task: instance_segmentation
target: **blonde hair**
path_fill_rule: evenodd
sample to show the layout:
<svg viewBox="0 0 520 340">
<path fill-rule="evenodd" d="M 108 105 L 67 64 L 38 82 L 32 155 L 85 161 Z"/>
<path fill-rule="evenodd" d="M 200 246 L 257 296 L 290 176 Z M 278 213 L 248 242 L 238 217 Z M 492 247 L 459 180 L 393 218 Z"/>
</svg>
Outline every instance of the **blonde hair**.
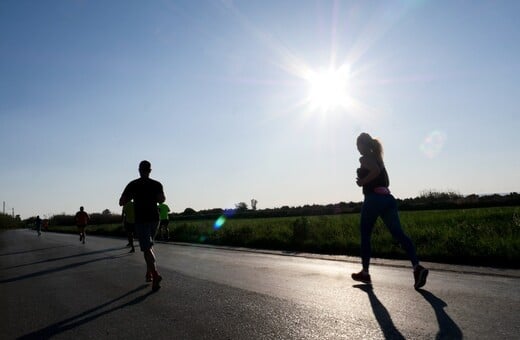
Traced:
<svg viewBox="0 0 520 340">
<path fill-rule="evenodd" d="M 362 132 L 358 137 L 357 141 L 361 144 L 366 146 L 370 153 L 374 155 L 380 162 L 383 162 L 383 155 L 384 155 L 382 143 L 376 138 L 372 138 L 368 133 Z"/>
</svg>

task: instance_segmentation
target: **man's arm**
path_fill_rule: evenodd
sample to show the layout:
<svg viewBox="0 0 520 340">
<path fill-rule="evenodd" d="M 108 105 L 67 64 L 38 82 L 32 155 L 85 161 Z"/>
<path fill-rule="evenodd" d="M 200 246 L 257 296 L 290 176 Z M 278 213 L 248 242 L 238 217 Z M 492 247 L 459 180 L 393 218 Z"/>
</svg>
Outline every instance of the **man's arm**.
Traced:
<svg viewBox="0 0 520 340">
<path fill-rule="evenodd" d="M 162 192 L 158 194 L 157 197 L 157 201 L 158 203 L 162 203 L 165 202 L 165 196 L 163 192 Z"/>
<path fill-rule="evenodd" d="M 158 203 L 164 203 L 165 201 L 165 197 L 163 187 L 161 183 L 159 183 L 159 188 L 156 199 Z"/>
<path fill-rule="evenodd" d="M 123 206 L 131 200 L 128 196 L 125 196 L 124 194 L 120 197 L 119 202 L 119 206 Z"/>
<path fill-rule="evenodd" d="M 130 188 L 132 182 L 125 187 L 125 188 L 119 200 L 119 206 L 123 206 L 127 203 L 132 200 L 131 194 L 129 194 Z"/>
</svg>

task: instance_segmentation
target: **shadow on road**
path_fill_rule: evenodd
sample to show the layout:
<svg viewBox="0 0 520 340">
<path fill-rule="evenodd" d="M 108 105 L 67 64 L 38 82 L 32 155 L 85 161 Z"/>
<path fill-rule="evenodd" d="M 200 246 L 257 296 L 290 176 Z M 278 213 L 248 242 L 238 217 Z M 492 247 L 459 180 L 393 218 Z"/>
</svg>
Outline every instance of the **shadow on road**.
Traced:
<svg viewBox="0 0 520 340">
<path fill-rule="evenodd" d="M 118 250 L 124 249 L 127 247 L 113 247 L 115 248 L 111 248 L 93 251 L 80 253 L 61 257 L 53 258 L 46 259 L 30 263 L 22 264 L 14 266 L 2 268 L 0 269 L 10 269 L 22 267 L 32 265 L 44 263 L 51 262 L 68 259 L 76 257 L 86 256 L 96 254 L 108 252 Z"/>
<path fill-rule="evenodd" d="M 372 308 L 377 321 L 384 335 L 385 339 L 400 339 L 404 340 L 405 338 L 399 331 L 395 326 L 388 311 L 385 307 L 380 301 L 374 293 L 372 285 L 363 284 L 359 284 L 352 287 L 357 288 L 367 293 Z"/>
<path fill-rule="evenodd" d="M 17 255 L 27 253 L 40 251 L 45 250 L 60 248 L 67 247 L 72 247 L 69 245 L 65 245 L 67 246 L 58 246 L 43 248 L 33 249 L 27 250 L 13 251 L 15 252 L 0 253 L 0 256 L 6 256 Z"/>
<path fill-rule="evenodd" d="M 462 331 L 449 315 L 448 315 L 444 309 L 447 305 L 444 301 L 436 296 L 430 292 L 422 289 L 416 290 L 430 303 L 434 310 L 439 326 L 439 331 L 437 335 L 436 334 L 436 339 L 462 339 L 463 335 Z"/>
<path fill-rule="evenodd" d="M 123 254 L 111 256 L 107 256 L 90 260 L 79 262 L 73 263 L 58 267 L 50 269 L 43 270 L 28 274 L 12 278 L 0 280 L 0 284 L 18 281 L 54 273 L 57 272 L 70 269 L 91 263 L 94 263 L 99 261 L 115 259 L 122 257 L 132 255 L 128 253 Z"/>
<path fill-rule="evenodd" d="M 138 296 L 132 300 L 123 304 L 115 306 L 107 310 L 99 311 L 112 304 L 144 289 L 148 287 L 148 285 L 142 285 L 120 296 L 100 305 L 76 315 L 50 325 L 44 328 L 17 338 L 26 340 L 31 339 L 48 339 L 53 336 L 90 322 L 100 317 L 121 309 L 143 302 L 149 295 L 153 294 L 153 292 L 149 290 L 146 294 Z"/>
</svg>

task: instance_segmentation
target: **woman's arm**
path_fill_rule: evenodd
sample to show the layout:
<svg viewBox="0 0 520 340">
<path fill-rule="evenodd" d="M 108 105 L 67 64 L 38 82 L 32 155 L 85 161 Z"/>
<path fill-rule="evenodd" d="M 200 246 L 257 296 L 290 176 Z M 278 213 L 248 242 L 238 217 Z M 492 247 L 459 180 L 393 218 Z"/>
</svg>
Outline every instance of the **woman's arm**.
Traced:
<svg viewBox="0 0 520 340">
<path fill-rule="evenodd" d="M 364 156 L 360 158 L 361 167 L 367 169 L 368 173 L 365 177 L 361 178 L 357 178 L 356 182 L 358 186 L 362 186 L 368 183 L 378 177 L 381 171 L 381 170 L 374 158 Z"/>
</svg>

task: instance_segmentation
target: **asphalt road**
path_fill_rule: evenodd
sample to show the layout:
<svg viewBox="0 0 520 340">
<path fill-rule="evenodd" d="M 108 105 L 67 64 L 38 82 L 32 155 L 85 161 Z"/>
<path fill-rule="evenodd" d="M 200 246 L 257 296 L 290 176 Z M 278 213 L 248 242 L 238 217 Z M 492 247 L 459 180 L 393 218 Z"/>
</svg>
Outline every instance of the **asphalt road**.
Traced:
<svg viewBox="0 0 520 340">
<path fill-rule="evenodd" d="M 378 339 L 520 339 L 520 271 L 494 271 L 478 270 L 483 274 L 467 273 L 466 269 L 457 270 L 452 266 L 447 270 L 438 265 L 431 271 L 427 285 L 420 291 L 414 290 L 411 270 L 391 261 L 371 267 L 373 286 L 360 285 L 350 280 L 350 273 L 359 270 L 360 263 L 295 256 L 238 250 L 170 244 L 157 244 L 158 266 L 164 279 L 161 290 L 153 294 L 144 279 L 145 267 L 141 252 L 130 254 L 123 238 L 88 237 L 84 246 L 75 235 L 44 233 L 40 238 L 31 230 L 0 231 L 0 338 L 5 339 L 105 339 Z"/>
</svg>

